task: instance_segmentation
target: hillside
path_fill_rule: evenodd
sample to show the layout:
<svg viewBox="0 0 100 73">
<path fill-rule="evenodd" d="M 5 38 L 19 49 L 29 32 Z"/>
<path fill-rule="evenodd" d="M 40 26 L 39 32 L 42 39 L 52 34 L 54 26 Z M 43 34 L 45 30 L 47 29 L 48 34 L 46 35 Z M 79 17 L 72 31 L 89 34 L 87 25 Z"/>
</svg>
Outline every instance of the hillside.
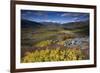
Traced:
<svg viewBox="0 0 100 73">
<path fill-rule="evenodd" d="M 34 28 L 38 28 L 42 26 L 43 26 L 43 24 L 33 21 L 26 20 L 22 19 L 21 22 L 21 28 L 27 28 L 31 27 Z"/>
<path fill-rule="evenodd" d="M 77 29 L 88 28 L 89 26 L 89 21 L 79 21 L 81 22 L 76 22 L 64 23 L 63 26 L 65 29 Z"/>
</svg>

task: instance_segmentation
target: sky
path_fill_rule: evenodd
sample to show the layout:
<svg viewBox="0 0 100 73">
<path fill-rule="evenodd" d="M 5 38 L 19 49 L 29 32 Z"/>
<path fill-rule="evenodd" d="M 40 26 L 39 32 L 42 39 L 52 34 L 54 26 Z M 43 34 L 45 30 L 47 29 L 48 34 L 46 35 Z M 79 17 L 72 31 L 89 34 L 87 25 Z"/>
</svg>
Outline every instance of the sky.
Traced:
<svg viewBox="0 0 100 73">
<path fill-rule="evenodd" d="M 49 11 L 43 11 L 29 10 L 21 10 L 21 19 L 23 19 L 37 22 L 49 22 L 60 23 L 60 24 L 72 22 L 84 21 L 89 20 L 89 13 L 85 13 L 71 12 L 63 12 Z"/>
</svg>

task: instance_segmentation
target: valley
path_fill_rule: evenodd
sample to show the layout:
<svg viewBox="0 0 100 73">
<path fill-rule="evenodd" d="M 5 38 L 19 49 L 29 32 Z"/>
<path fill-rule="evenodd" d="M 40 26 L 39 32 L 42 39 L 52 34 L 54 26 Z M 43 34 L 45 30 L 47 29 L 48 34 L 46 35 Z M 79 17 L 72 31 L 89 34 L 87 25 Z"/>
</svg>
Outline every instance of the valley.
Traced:
<svg viewBox="0 0 100 73">
<path fill-rule="evenodd" d="M 69 61 L 78 60 L 84 60 L 89 59 L 89 21 L 72 22 L 68 23 L 61 24 L 49 22 L 45 22 L 41 23 L 32 21 L 25 20 L 21 20 L 21 57 L 22 63 L 36 62 L 40 62 L 55 61 L 67 61 L 71 60 Z"/>
</svg>

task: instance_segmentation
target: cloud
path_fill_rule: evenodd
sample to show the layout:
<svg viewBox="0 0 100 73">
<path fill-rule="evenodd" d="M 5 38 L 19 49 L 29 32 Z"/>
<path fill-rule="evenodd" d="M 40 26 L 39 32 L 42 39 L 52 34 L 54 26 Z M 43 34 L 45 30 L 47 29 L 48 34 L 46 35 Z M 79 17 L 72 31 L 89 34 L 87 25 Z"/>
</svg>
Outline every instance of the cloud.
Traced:
<svg viewBox="0 0 100 73">
<path fill-rule="evenodd" d="M 51 20 L 43 20 L 46 22 L 51 22 Z"/>
<path fill-rule="evenodd" d="M 31 15 L 41 16 L 47 14 L 45 12 L 37 11 L 27 10 L 23 10 L 21 11 L 22 15 L 30 15 L 33 16 Z"/>
<path fill-rule="evenodd" d="M 73 18 L 73 20 L 80 20 L 78 19 L 80 18 L 77 17 Z"/>
<path fill-rule="evenodd" d="M 62 16 L 62 17 L 71 15 L 68 13 L 64 13 L 60 15 Z"/>
<path fill-rule="evenodd" d="M 68 17 L 66 16 L 70 17 L 74 17 L 81 16 L 81 13 L 64 13 L 60 15 L 63 17 Z"/>
<path fill-rule="evenodd" d="M 23 16 L 24 16 L 32 14 L 32 12 L 23 10 L 21 12 L 22 17 Z"/>
<path fill-rule="evenodd" d="M 32 13 L 39 16 L 45 15 L 45 12 L 37 11 Z"/>
<path fill-rule="evenodd" d="M 43 19 L 48 19 L 48 14 L 45 12 L 39 11 L 37 11 L 32 14 L 35 15 L 36 17 L 45 18 Z"/>
</svg>

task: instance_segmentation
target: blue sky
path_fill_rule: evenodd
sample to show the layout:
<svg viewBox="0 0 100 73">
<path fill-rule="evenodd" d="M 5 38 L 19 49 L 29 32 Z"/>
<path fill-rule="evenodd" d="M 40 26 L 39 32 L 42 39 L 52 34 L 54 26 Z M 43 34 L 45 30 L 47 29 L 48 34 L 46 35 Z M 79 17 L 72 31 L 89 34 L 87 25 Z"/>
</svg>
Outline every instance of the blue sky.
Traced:
<svg viewBox="0 0 100 73">
<path fill-rule="evenodd" d="M 84 13 L 70 12 L 62 12 L 48 11 L 42 11 L 28 10 L 21 10 L 21 19 L 24 19 L 32 21 L 41 22 L 49 22 L 62 23 L 60 24 L 65 23 L 73 22 L 82 21 L 89 20 L 89 13 Z"/>
</svg>

